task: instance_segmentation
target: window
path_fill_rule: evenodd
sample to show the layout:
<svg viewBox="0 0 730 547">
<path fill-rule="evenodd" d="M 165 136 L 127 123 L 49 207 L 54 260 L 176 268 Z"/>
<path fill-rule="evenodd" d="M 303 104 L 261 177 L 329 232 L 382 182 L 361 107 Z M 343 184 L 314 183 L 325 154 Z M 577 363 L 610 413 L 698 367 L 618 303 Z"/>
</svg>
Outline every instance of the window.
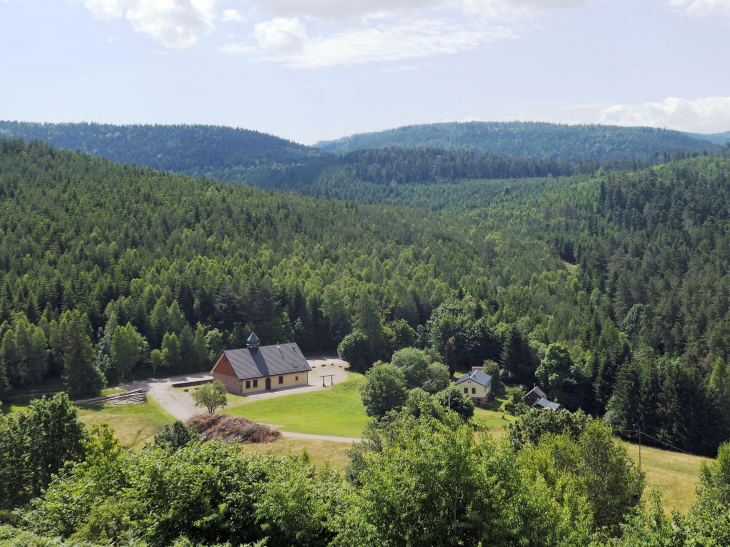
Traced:
<svg viewBox="0 0 730 547">
<path fill-rule="evenodd" d="M 298 381 L 298 376 L 296 376 L 295 379 L 295 381 Z"/>
<path fill-rule="evenodd" d="M 467 394 L 468 394 L 468 388 L 464 388 L 464 393 Z"/>
<path fill-rule="evenodd" d="M 284 378 L 283 376 L 279 376 L 278 381 L 279 384 L 283 384 Z"/>
<path fill-rule="evenodd" d="M 250 381 L 246 381 L 246 389 L 250 389 L 251 385 L 251 382 Z"/>
<path fill-rule="evenodd" d="M 256 388 L 258 387 L 258 380 L 253 380 L 253 387 Z"/>
<path fill-rule="evenodd" d="M 472 388 L 472 394 L 476 394 L 476 388 Z"/>
</svg>

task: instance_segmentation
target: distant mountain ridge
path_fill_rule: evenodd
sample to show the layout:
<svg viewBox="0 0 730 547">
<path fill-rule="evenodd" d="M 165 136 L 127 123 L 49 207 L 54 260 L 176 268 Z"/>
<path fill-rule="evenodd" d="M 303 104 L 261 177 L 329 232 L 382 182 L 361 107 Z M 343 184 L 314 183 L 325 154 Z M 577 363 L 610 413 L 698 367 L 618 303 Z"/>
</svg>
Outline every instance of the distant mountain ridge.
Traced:
<svg viewBox="0 0 730 547">
<path fill-rule="evenodd" d="M 120 125 L 89 123 L 35 123 L 0 121 L 0 137 L 21 137 L 27 140 L 41 140 L 59 148 L 84 151 L 96 156 L 103 156 L 115 162 L 126 163 L 195 176 L 208 176 L 224 180 L 236 180 L 238 172 L 254 168 L 296 164 L 314 161 L 330 155 L 323 151 L 271 135 L 250 130 L 222 126 L 200 125 Z"/>
<path fill-rule="evenodd" d="M 689 152 L 720 152 L 720 147 L 716 142 L 704 141 L 678 131 L 641 127 L 626 127 L 599 125 L 566 125 L 538 122 L 453 122 L 407 126 L 380 132 L 357 134 L 332 141 L 319 141 L 315 146 L 330 152 L 345 152 L 354 150 L 392 147 L 457 149 L 466 151 L 524 158 L 551 158 L 557 161 L 601 161 L 605 159 L 638 158 L 642 159 L 651 157 L 655 153 L 672 154 L 679 149 Z"/>
<path fill-rule="evenodd" d="M 713 134 L 687 133 L 686 134 L 692 137 L 697 139 L 709 141 L 719 145 L 723 146 L 730 141 L 730 131 L 725 132 Z"/>
<path fill-rule="evenodd" d="M 663 163 L 679 149 L 689 153 L 720 152 L 721 146 L 674 131 L 603 126 L 572 126 L 530 122 L 494 123 L 480 122 L 411 126 L 385 132 L 352 136 L 327 145 L 328 150 L 303 145 L 265 133 L 222 126 L 196 125 L 120 125 L 89 123 L 32 123 L 0 121 L 0 137 L 21 137 L 27 140 L 40 140 L 59 148 L 79 150 L 117 162 L 184 174 L 315 196 L 332 197 L 370 203 L 397 201 L 407 205 L 414 194 L 426 191 L 421 186 L 448 183 L 448 188 L 426 190 L 431 195 L 453 194 L 458 184 L 467 181 L 509 179 L 588 174 L 602 168 L 612 170 L 636 169 L 639 164 Z M 427 198 L 431 206 L 444 200 Z"/>
</svg>

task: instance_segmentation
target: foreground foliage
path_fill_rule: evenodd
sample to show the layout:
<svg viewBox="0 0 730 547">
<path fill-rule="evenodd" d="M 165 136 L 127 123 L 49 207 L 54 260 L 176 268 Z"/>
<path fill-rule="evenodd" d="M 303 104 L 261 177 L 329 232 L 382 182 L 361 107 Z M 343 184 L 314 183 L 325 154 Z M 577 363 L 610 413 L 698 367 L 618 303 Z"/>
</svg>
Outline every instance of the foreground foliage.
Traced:
<svg viewBox="0 0 730 547">
<path fill-rule="evenodd" d="M 499 364 L 501 380 L 509 384 L 542 385 L 563 407 L 605 416 L 612 427 L 628 436 L 640 429 L 653 438 L 696 454 L 713 456 L 730 431 L 729 319 L 730 269 L 724 258 L 730 245 L 727 226 L 730 215 L 730 160 L 721 157 L 676 155 L 671 162 L 645 168 L 549 179 L 477 191 L 485 200 L 471 210 L 466 195 L 454 194 L 460 205 L 429 216 L 414 208 L 375 207 L 278 194 L 114 164 L 82 154 L 56 151 L 38 143 L 4 140 L 0 144 L 0 391 L 21 389 L 65 376 L 70 391 L 75 377 L 80 393 L 129 376 L 203 371 L 222 348 L 243 347 L 251 329 L 260 332 L 263 344 L 296 340 L 305 351 L 338 350 L 362 373 L 378 360 L 390 361 L 396 351 L 409 347 L 432 351 L 451 373 L 492 361 Z M 432 381 L 420 387 L 435 391 L 443 372 L 434 367 Z M 65 359 L 70 335 L 77 358 Z"/>
<path fill-rule="evenodd" d="M 51 399 L 43 398 L 32 401 L 27 410 L 0 418 L 0 505 L 0 509 L 11 509 L 23 505 L 40 494 L 50 483 L 54 475 L 68 463 L 82 461 L 85 452 L 83 442 L 86 437 L 85 427 L 77 420 L 76 410 L 65 395 L 58 395 Z"/>
<path fill-rule="evenodd" d="M 730 534 L 728 519 L 730 444 L 722 447 L 717 461 L 703 467 L 698 488 L 698 501 L 688 514 L 667 517 L 655 493 L 648 507 L 639 506 L 645 480 L 603 423 L 577 414 L 529 411 L 524 418 L 529 435 L 511 432 L 518 445 L 506 438 L 501 444 L 454 413 L 425 399 L 417 411 L 392 412 L 366 428 L 366 441 L 353 445 L 346 478 L 326 467 L 317 472 L 306 456 L 247 453 L 239 445 L 205 441 L 179 423 L 163 430 L 154 443 L 137 452 L 118 442 L 109 424 L 97 424 L 80 440 L 82 455 L 59 469 L 44 491 L 37 491 L 31 501 L 16 499 L 9 507 L 19 507 L 16 526 L 0 526 L 0 546 L 9 547 L 28 545 L 147 547 L 200 547 L 252 545 L 416 545 L 593 546 L 657 546 L 724 545 Z M 18 444 L 17 455 L 24 458 L 34 450 L 49 450 L 43 437 L 36 447 Z M 31 421 L 43 422 L 37 407 L 26 412 L 25 433 L 33 432 Z M 55 404 L 65 405 L 61 396 Z"/>
</svg>

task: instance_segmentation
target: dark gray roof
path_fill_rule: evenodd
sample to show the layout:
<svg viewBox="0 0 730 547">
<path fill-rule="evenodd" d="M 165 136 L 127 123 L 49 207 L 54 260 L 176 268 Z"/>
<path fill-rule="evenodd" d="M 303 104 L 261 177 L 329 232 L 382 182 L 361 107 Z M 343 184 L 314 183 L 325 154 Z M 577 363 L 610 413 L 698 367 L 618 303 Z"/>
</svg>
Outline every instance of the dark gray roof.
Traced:
<svg viewBox="0 0 730 547">
<path fill-rule="evenodd" d="M 537 395 L 539 399 L 540 398 L 544 398 L 547 399 L 547 395 L 542 389 L 537 386 L 536 385 L 533 389 L 528 392 L 525 396 L 526 397 L 533 393 Z"/>
<path fill-rule="evenodd" d="M 472 380 L 481 385 L 486 387 L 492 380 L 491 376 L 479 370 L 474 370 L 458 379 L 455 383 L 456 386 L 468 380 Z"/>
<path fill-rule="evenodd" d="M 533 408 L 539 408 L 555 410 L 559 409 L 560 405 L 559 403 L 553 402 L 545 398 L 540 398 L 533 404 Z"/>
<path fill-rule="evenodd" d="M 247 348 L 223 351 L 239 380 L 251 379 L 270 376 L 310 371 L 312 370 L 296 343 L 285 344 L 255 348 Z"/>
</svg>

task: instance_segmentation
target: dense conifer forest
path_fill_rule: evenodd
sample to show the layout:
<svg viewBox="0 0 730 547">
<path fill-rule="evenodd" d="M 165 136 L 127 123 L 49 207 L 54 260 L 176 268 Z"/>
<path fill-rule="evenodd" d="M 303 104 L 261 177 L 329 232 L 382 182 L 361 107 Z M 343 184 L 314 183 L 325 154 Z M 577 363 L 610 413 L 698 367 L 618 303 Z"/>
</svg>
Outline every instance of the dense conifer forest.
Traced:
<svg viewBox="0 0 730 547">
<path fill-rule="evenodd" d="M 644 127 L 626 127 L 595 125 L 564 125 L 540 122 L 453 122 L 407 126 L 380 132 L 358 134 L 332 141 L 319 142 L 317 146 L 328 151 L 351 151 L 362 149 L 395 147 L 416 148 L 442 148 L 527 158 L 540 158 L 572 162 L 581 159 L 588 162 L 627 158 L 647 159 L 656 153 L 673 153 L 679 149 L 691 152 L 717 152 L 722 143 L 702 139 L 700 135 L 689 135 L 677 131 Z"/>
<path fill-rule="evenodd" d="M 136 374 L 203 369 L 222 347 L 240 347 L 254 328 L 266 343 L 295 340 L 307 351 L 333 350 L 345 342 L 366 344 L 364 367 L 412 344 L 442 352 L 451 337 L 458 367 L 467 368 L 489 359 L 499 363 L 507 380 L 528 385 L 538 381 L 567 408 L 604 415 L 623 429 L 641 428 L 692 453 L 713 454 L 728 435 L 728 342 L 730 335 L 728 255 L 730 210 L 730 160 L 716 156 L 680 157 L 666 164 L 586 175 L 524 179 L 513 189 L 502 181 L 471 186 L 480 206 L 468 208 L 457 192 L 444 210 L 424 216 L 419 208 L 365 205 L 282 194 L 135 167 L 20 140 L 4 139 L 0 157 L 0 365 L 5 389 L 30 387 L 46 379 L 70 377 L 63 369 L 69 329 L 79 324 L 76 344 L 93 348 L 88 369 L 73 372 L 94 388 Z M 131 363 L 112 351 L 115 343 L 140 348 Z"/>
<path fill-rule="evenodd" d="M 236 180 L 243 173 L 260 166 L 287 165 L 316 160 L 328 155 L 319 150 L 260 132 L 228 127 L 197 125 L 119 125 L 88 123 L 63 123 L 59 124 L 0 121 L 0 137 L 22 137 L 27 140 L 41 140 L 57 147 L 74 151 L 79 150 L 120 163 L 124 163 L 187 174 L 194 177 L 211 176 L 220 180 Z"/>
<path fill-rule="evenodd" d="M 253 329 L 265 344 L 296 340 L 305 351 L 340 351 L 359 372 L 415 346 L 461 370 L 490 362 L 505 384 L 540 385 L 567 410 L 556 412 L 527 411 L 500 442 L 436 398 L 410 396 L 400 411 L 384 412 L 363 431 L 364 442 L 353 446 L 345 476 L 326 468 L 317 472 L 305 457 L 246 454 L 233 445 L 205 441 L 179 422 L 138 453 L 118 442 L 108 423 L 85 429 L 66 395 L 34 401 L 26 411 L 0 418 L 1 541 L 9 545 L 116 546 L 334 545 L 535 545 L 554 546 L 725 545 L 730 537 L 727 518 L 730 421 L 730 260 L 730 157 L 682 152 L 660 160 L 553 164 L 565 172 L 534 172 L 524 178 L 462 178 L 466 154 L 365 152 L 349 156 L 347 166 L 371 186 L 344 185 L 370 204 L 297 195 L 128 165 L 23 139 L 0 139 L 0 396 L 62 382 L 70 397 L 83 397 L 131 377 L 205 370 L 220 349 L 242 346 Z M 701 467 L 697 501 L 687 515 L 667 516 L 657 494 L 645 493 L 645 477 L 613 437 L 639 429 L 663 443 L 719 459 Z"/>
<path fill-rule="evenodd" d="M 561 176 L 594 172 L 598 169 L 624 169 L 666 162 L 680 150 L 686 154 L 719 153 L 722 146 L 693 138 L 682 133 L 648 128 L 627 128 L 604 126 L 572 126 L 515 122 L 507 124 L 469 123 L 406 127 L 389 132 L 349 137 L 341 141 L 346 144 L 309 147 L 262 133 L 226 127 L 194 125 L 117 125 L 86 123 L 46 124 L 0 121 L 0 136 L 42 140 L 58 148 L 82 151 L 120 163 L 126 163 L 200 177 L 299 192 L 306 195 L 332 197 L 369 202 L 388 200 L 387 190 L 373 186 L 396 186 L 450 181 Z"/>
</svg>

